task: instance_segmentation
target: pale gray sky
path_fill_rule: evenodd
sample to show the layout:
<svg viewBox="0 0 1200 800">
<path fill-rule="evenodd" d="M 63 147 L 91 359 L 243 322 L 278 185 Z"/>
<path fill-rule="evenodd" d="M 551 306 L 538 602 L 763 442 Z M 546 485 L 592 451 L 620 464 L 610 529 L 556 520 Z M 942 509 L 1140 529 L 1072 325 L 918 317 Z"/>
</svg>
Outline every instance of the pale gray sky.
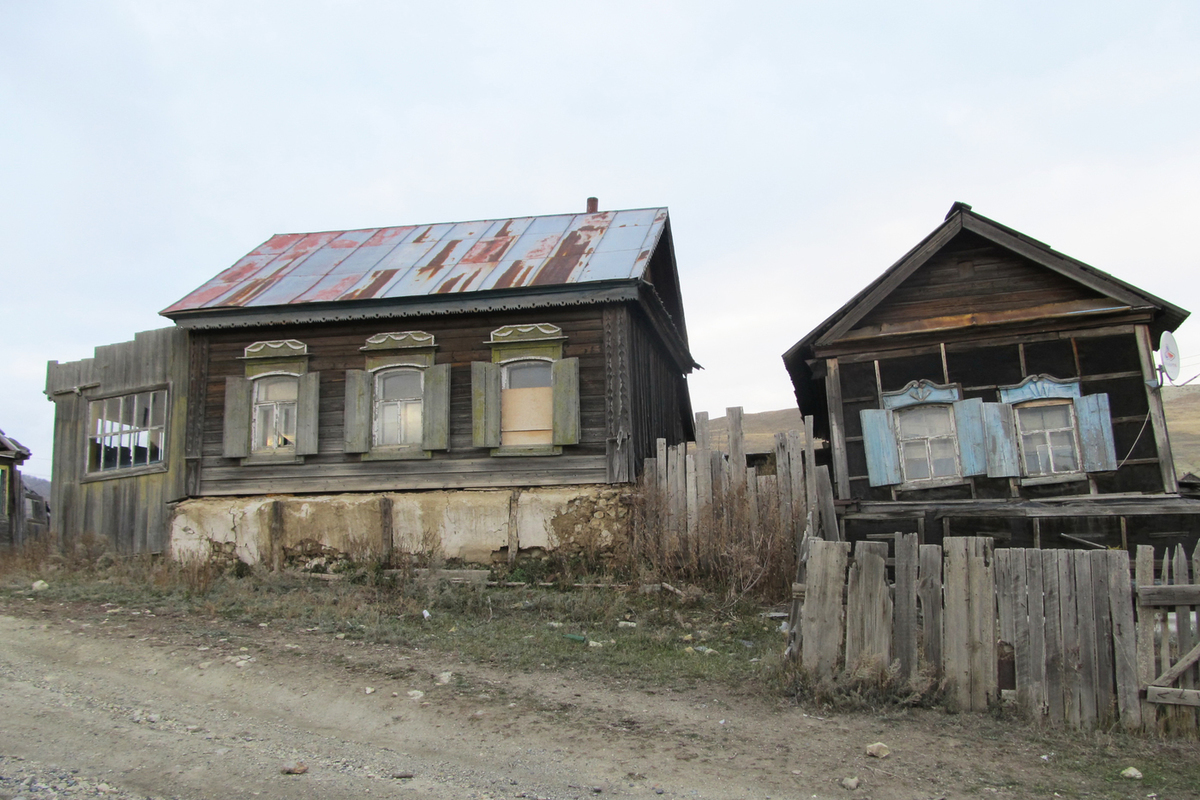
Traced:
<svg viewBox="0 0 1200 800">
<path fill-rule="evenodd" d="M 35 451 L 26 471 L 49 477 L 53 407 L 42 395 L 46 361 L 88 358 L 92 349 L 168 323 L 156 314 L 275 233 L 581 211 L 589 194 L 606 209 L 667 205 L 671 213 L 693 352 L 706 369 L 689 379 L 695 407 L 719 415 L 731 404 L 756 412 L 794 404 L 780 354 L 938 225 L 954 200 L 1186 308 L 1200 311 L 1200 257 L 1193 242 L 1200 206 L 1200 7 L 1193 3 L 984 3 L 447 2 L 71 2 L 0 0 L 0 427 Z M 1188 321 L 1177 333 L 1188 378 L 1200 369 L 1200 323 Z"/>
</svg>

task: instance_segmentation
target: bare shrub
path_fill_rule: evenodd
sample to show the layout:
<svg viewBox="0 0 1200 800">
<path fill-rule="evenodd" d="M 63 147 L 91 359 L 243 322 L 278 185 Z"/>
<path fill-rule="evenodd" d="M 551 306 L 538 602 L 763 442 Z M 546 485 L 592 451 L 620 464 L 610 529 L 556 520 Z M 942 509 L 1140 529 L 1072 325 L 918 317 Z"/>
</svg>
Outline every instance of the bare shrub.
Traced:
<svg viewBox="0 0 1200 800">
<path fill-rule="evenodd" d="M 664 491 L 644 479 L 633 496 L 631 541 L 626 569 L 644 580 L 654 578 L 673 583 L 692 584 L 734 600 L 745 598 L 774 603 L 789 598 L 795 567 L 793 538 L 783 522 L 776 493 L 749 493 L 744 486 L 714 487 L 712 503 L 701 503 L 691 512 L 672 508 Z"/>
</svg>

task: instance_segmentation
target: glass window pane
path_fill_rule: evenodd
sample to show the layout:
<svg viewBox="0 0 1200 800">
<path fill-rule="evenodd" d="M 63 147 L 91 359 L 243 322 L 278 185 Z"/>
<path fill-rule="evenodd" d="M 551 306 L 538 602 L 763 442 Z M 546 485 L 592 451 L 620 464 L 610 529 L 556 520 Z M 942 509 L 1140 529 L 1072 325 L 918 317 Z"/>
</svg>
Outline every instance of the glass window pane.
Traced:
<svg viewBox="0 0 1200 800">
<path fill-rule="evenodd" d="M 1075 448 L 1074 437 L 1070 431 L 1057 431 L 1049 434 L 1051 456 L 1052 454 L 1054 472 L 1073 472 L 1078 470 L 1077 458 Z"/>
<path fill-rule="evenodd" d="M 1045 434 L 1024 434 L 1021 439 L 1022 451 L 1025 459 L 1026 473 L 1030 475 L 1038 475 L 1050 473 L 1050 466 L 1048 459 L 1049 451 L 1045 444 Z"/>
<path fill-rule="evenodd" d="M 378 438 L 375 444 L 386 445 L 392 445 L 400 443 L 400 420 L 398 407 L 397 403 L 387 403 L 379 406 L 380 422 L 377 432 Z"/>
<path fill-rule="evenodd" d="M 274 427 L 274 413 L 275 409 L 272 404 L 256 406 L 254 449 L 269 449 L 275 446 Z"/>
<path fill-rule="evenodd" d="M 404 370 L 387 372 L 380 376 L 379 383 L 380 400 L 388 401 L 419 399 L 422 394 L 422 375 L 420 371 L 414 370 Z"/>
<path fill-rule="evenodd" d="M 905 479 L 909 481 L 927 479 L 931 477 L 930 473 L 928 457 L 924 441 L 916 441 L 914 442 L 904 442 L 903 447 L 904 471 Z"/>
<path fill-rule="evenodd" d="M 256 380 L 256 402 L 296 401 L 298 394 L 298 379 L 290 376 L 278 376 Z"/>
<path fill-rule="evenodd" d="M 902 438 L 924 438 L 941 435 L 945 435 L 951 432 L 949 417 L 950 409 L 944 406 L 925 406 L 902 410 L 897 414 Z"/>
<path fill-rule="evenodd" d="M 536 388 L 546 388 L 551 386 L 551 379 L 552 367 L 550 362 L 540 361 L 530 361 L 511 364 L 506 367 L 507 383 L 507 388 L 513 389 Z"/>
<path fill-rule="evenodd" d="M 1069 405 L 1065 403 L 1060 404 L 1022 407 L 1017 409 L 1020 429 L 1021 433 L 1026 433 L 1035 431 L 1068 428 L 1072 425 Z"/>
<path fill-rule="evenodd" d="M 946 438 L 930 439 L 930 449 L 932 457 L 932 477 L 952 477 L 958 474 L 957 460 L 955 451 L 954 440 Z"/>
<path fill-rule="evenodd" d="M 404 403 L 401 407 L 403 415 L 404 443 L 409 444 L 420 444 L 422 436 L 422 405 L 420 401 Z"/>
</svg>

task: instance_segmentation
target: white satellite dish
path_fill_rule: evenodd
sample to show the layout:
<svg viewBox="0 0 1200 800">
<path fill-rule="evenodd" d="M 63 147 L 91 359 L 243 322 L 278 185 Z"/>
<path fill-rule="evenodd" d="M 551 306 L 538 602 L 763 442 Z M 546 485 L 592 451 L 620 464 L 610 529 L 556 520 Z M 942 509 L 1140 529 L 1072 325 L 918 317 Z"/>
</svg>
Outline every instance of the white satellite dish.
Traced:
<svg viewBox="0 0 1200 800">
<path fill-rule="evenodd" d="M 1165 330 L 1160 337 L 1159 348 L 1159 357 L 1162 370 L 1173 383 L 1179 376 L 1181 363 L 1178 346 L 1171 332 Z"/>
</svg>

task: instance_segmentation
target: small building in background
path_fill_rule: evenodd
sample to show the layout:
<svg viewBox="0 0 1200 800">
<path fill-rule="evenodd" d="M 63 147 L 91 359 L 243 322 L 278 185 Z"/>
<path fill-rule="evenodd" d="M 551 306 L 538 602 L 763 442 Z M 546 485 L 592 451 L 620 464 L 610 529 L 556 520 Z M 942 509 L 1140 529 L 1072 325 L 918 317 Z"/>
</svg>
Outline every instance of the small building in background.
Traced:
<svg viewBox="0 0 1200 800">
<path fill-rule="evenodd" d="M 49 509 L 45 499 L 37 492 L 26 485 L 19 468 L 31 455 L 31 451 L 0 429 L 0 549 L 10 549 L 46 532 L 49 524 Z"/>
<path fill-rule="evenodd" d="M 48 366 L 47 394 L 56 402 L 55 497 L 60 531 L 69 538 L 93 531 L 126 552 L 206 553 L 230 547 L 243 560 L 279 560 L 329 547 L 346 551 L 438 550 L 447 557 L 481 561 L 566 545 L 595 526 L 613 536 L 624 513 L 619 487 L 632 482 L 660 436 L 673 443 L 693 438 L 693 420 L 685 375 L 693 369 L 667 209 L 661 208 L 600 212 L 592 199 L 586 213 L 274 236 L 164 312 L 176 327 L 139 334 L 133 342 L 97 348 L 95 359 Z"/>
<path fill-rule="evenodd" d="M 1181 496 L 1171 453 L 1154 354 L 1160 335 L 1181 325 L 1188 312 L 956 203 L 938 228 L 783 355 L 802 412 L 815 418 L 816 436 L 826 438 L 841 522 L 849 539 L 916 531 L 933 543 L 945 535 L 989 535 L 1010 546 L 1074 547 L 1193 546 L 1200 529 L 1200 502 Z"/>
</svg>

